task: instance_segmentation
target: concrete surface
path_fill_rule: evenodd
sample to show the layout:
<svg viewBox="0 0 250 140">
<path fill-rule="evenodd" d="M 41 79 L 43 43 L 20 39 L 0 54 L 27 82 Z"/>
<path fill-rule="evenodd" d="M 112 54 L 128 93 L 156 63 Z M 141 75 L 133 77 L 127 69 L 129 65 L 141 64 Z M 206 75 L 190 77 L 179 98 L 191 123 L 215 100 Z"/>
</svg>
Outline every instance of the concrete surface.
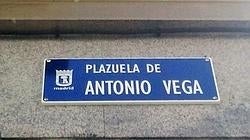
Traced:
<svg viewBox="0 0 250 140">
<path fill-rule="evenodd" d="M 0 129 L 2 137 L 73 137 L 77 136 L 88 137 L 156 137 L 178 136 L 211 137 L 217 136 L 242 137 L 250 137 L 250 63 L 249 59 L 250 53 L 250 34 L 235 33 L 231 34 L 210 33 L 208 34 L 174 34 L 164 35 L 160 37 L 148 36 L 101 36 L 95 35 L 89 36 L 67 37 L 62 37 L 57 39 L 52 37 L 1 37 L 0 42 Z M 211 56 L 214 62 L 215 71 L 221 98 L 221 104 L 203 105 L 123 105 L 101 106 L 43 106 L 40 101 L 42 89 L 42 78 L 43 60 L 48 57 L 136 57 L 138 56 L 142 57 L 198 56 Z"/>
<path fill-rule="evenodd" d="M 250 15 L 249 11 L 250 7 L 250 0 L 0 0 L 0 20 L 13 20 L 11 21 L 20 20 L 219 20 L 226 21 L 230 20 L 237 21 L 246 21 L 250 20 Z"/>
</svg>

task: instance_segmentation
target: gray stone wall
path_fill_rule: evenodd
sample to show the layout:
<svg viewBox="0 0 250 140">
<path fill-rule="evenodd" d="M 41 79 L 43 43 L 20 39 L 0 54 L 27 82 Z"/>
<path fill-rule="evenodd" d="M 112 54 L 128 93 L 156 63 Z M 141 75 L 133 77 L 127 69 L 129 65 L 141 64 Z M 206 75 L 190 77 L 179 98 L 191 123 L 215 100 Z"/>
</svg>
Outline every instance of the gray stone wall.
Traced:
<svg viewBox="0 0 250 140">
<path fill-rule="evenodd" d="M 225 33 L 193 34 L 169 34 L 158 37 L 142 35 L 134 36 L 117 36 L 113 35 L 107 36 L 96 35 L 63 37 L 58 38 L 48 37 L 2 37 L 0 40 L 0 131 L 2 137 L 105 137 L 170 137 L 181 136 L 208 137 L 213 136 L 246 137 L 250 137 L 250 63 L 249 59 L 250 53 L 250 35 L 238 33 Z M 192 105 L 169 104 L 165 105 L 126 105 L 86 106 L 82 105 L 74 106 L 46 106 L 41 104 L 43 59 L 47 58 L 56 57 L 170 57 L 173 56 L 209 56 L 213 59 L 216 77 L 221 98 L 220 104 Z"/>
</svg>

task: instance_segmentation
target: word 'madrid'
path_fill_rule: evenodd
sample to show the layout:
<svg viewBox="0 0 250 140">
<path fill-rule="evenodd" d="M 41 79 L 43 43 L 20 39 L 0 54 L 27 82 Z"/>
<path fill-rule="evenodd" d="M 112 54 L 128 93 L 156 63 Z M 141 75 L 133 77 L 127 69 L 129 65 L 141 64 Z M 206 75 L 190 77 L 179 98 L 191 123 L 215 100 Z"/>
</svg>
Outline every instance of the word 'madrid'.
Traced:
<svg viewBox="0 0 250 140">
<path fill-rule="evenodd" d="M 170 102 L 174 101 L 179 102 L 219 102 L 219 97 L 213 70 L 211 59 L 207 58 L 177 58 L 149 59 L 143 58 L 145 59 L 49 59 L 45 61 L 44 80 L 43 103 L 110 103 L 114 102 L 118 103 L 129 102 Z"/>
</svg>

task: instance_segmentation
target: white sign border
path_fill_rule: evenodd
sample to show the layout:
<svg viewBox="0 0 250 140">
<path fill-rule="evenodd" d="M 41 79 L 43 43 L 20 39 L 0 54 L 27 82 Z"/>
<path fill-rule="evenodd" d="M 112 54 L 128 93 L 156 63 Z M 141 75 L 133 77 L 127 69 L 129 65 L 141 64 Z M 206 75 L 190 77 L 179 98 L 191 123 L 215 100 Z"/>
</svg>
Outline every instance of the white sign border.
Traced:
<svg viewBox="0 0 250 140">
<path fill-rule="evenodd" d="M 158 104 L 216 104 L 220 103 L 220 96 L 217 84 L 217 82 L 213 65 L 213 62 L 211 57 L 205 57 L 207 56 L 203 57 L 118 57 L 112 58 L 108 57 L 100 58 L 96 57 L 98 58 L 48 58 L 44 59 L 43 76 L 43 81 L 42 92 L 41 103 L 45 105 L 134 105 L 153 104 L 151 105 Z M 46 101 L 44 100 L 45 72 L 46 64 L 48 60 L 62 60 L 65 59 L 97 59 L 95 60 L 102 59 L 203 59 L 209 61 L 211 66 L 213 77 L 217 94 L 217 98 L 213 100 L 129 100 L 109 101 Z"/>
</svg>

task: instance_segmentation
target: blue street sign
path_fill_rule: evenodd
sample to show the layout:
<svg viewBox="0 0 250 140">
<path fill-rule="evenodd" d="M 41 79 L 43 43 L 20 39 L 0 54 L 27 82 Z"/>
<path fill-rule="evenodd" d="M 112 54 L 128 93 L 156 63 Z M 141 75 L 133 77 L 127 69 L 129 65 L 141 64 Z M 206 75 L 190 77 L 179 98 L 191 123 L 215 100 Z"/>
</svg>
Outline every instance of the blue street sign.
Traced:
<svg viewBox="0 0 250 140">
<path fill-rule="evenodd" d="M 45 59 L 42 102 L 46 104 L 94 104 L 145 103 L 214 103 L 220 100 L 217 87 L 211 58 L 200 57 L 196 58 L 179 58 L 125 58 L 109 59 L 105 58 L 91 59 Z"/>
</svg>

